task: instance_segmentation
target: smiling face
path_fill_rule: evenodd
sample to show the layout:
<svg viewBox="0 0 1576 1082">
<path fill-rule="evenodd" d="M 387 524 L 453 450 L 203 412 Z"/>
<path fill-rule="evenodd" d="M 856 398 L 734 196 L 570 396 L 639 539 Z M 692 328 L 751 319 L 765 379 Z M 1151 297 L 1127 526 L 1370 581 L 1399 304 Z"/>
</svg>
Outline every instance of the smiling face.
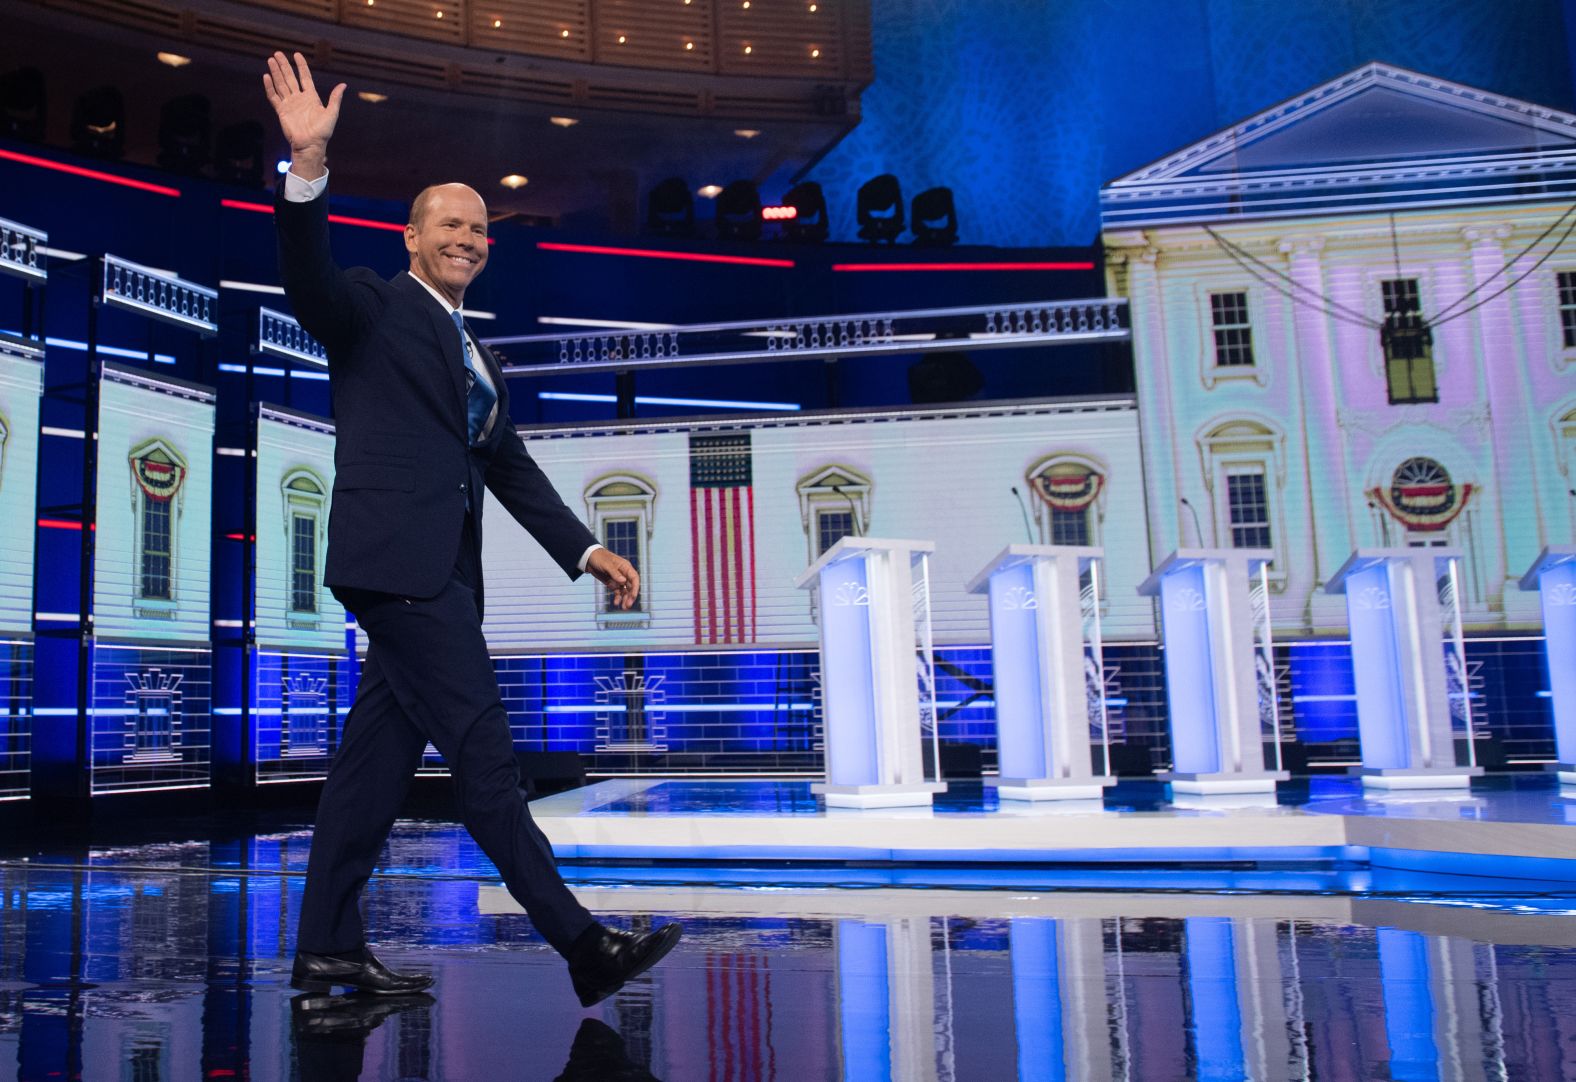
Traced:
<svg viewBox="0 0 1576 1082">
<path fill-rule="evenodd" d="M 454 183 L 424 189 L 412 205 L 411 219 L 405 230 L 405 245 L 410 257 L 410 271 L 439 291 L 456 307 L 461 306 L 466 288 L 484 267 L 488 256 L 487 232 L 488 222 L 485 204 L 477 192 L 465 185 Z"/>
</svg>

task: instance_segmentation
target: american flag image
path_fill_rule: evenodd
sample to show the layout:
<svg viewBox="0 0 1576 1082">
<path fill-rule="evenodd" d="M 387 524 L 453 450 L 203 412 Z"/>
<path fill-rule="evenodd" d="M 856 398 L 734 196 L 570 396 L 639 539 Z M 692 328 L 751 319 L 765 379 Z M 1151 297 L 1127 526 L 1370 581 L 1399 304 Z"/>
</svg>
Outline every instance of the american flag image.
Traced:
<svg viewBox="0 0 1576 1082">
<path fill-rule="evenodd" d="M 695 435 L 690 438 L 691 521 L 695 643 L 700 644 L 730 644 L 755 642 L 756 630 L 755 548 L 751 438 L 748 432 L 719 435 Z"/>
</svg>

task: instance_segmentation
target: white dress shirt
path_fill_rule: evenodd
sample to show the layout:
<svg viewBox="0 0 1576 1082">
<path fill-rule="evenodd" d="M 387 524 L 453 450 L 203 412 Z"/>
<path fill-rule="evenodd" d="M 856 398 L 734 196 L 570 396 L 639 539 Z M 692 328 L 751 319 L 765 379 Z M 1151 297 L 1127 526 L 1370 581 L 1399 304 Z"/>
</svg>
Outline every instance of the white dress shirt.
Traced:
<svg viewBox="0 0 1576 1082">
<path fill-rule="evenodd" d="M 310 182 L 291 171 L 286 173 L 284 180 L 284 198 L 291 202 L 309 202 L 321 196 L 326 189 L 328 173 Z M 450 304 L 437 290 L 413 271 L 411 277 L 430 293 L 443 307 L 446 313 L 460 311 L 463 319 L 463 309 Z M 584 573 L 592 553 L 605 546 L 594 542 L 582 555 L 577 563 L 578 569 Z M 478 364 L 473 367 L 477 377 L 497 394 L 485 364 Z M 470 334 L 465 331 L 467 340 L 475 356 L 480 356 L 480 352 Z M 497 407 L 495 402 L 494 415 L 489 417 L 487 426 L 489 430 L 495 418 Z"/>
</svg>

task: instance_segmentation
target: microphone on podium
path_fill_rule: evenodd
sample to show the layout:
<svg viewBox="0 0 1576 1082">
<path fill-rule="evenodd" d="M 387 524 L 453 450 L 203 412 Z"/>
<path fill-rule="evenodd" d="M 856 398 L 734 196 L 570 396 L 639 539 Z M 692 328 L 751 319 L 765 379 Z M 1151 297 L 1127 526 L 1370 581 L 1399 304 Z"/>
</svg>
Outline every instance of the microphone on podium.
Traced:
<svg viewBox="0 0 1576 1082">
<path fill-rule="evenodd" d="M 1030 545 L 1034 544 L 1034 538 L 1032 529 L 1024 500 L 1016 485 L 1012 485 L 1011 491 L 1019 504 L 1025 527 L 1027 540 Z"/>
<path fill-rule="evenodd" d="M 1205 544 L 1202 535 L 1200 520 L 1196 509 L 1185 496 L 1179 498 L 1179 502 L 1188 509 L 1192 517 L 1195 527 L 1196 543 L 1202 548 Z"/>
</svg>

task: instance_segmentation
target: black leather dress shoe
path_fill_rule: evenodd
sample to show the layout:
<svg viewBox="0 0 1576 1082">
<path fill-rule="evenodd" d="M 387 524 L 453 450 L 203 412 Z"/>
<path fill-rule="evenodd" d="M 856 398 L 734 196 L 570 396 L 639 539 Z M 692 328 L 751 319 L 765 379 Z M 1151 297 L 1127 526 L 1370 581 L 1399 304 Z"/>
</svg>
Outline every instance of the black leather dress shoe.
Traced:
<svg viewBox="0 0 1576 1082">
<path fill-rule="evenodd" d="M 397 973 L 386 968 L 369 949 L 363 946 L 359 960 L 349 960 L 297 950 L 292 971 L 291 985 L 300 990 L 312 992 L 327 992 L 337 986 L 350 987 L 362 992 L 380 995 L 404 995 L 422 991 L 433 985 L 433 978 L 427 975 Z"/>
<path fill-rule="evenodd" d="M 363 1039 L 390 1017 L 412 1009 L 429 1008 L 436 1002 L 432 996 L 421 993 L 399 995 L 371 996 L 361 993 L 338 995 L 304 991 L 291 999 L 292 1025 L 297 1036 Z"/>
<path fill-rule="evenodd" d="M 679 923 L 669 923 L 654 931 L 641 936 L 595 925 L 579 938 L 570 952 L 569 967 L 575 991 L 583 1007 L 588 1007 L 615 993 L 628 981 L 644 973 L 659 961 L 676 945 L 683 932 Z"/>
</svg>

